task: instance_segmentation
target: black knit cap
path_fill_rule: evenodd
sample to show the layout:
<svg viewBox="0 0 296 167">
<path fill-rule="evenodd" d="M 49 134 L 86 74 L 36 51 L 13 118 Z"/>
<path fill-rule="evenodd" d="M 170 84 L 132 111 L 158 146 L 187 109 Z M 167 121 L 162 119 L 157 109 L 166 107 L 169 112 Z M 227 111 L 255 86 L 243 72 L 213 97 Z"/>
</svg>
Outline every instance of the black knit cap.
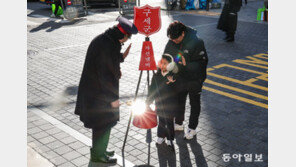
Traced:
<svg viewBox="0 0 296 167">
<path fill-rule="evenodd" d="M 138 29 L 137 28 L 132 22 L 127 19 L 123 17 L 119 17 L 116 19 L 119 23 L 118 27 L 120 31 L 121 27 L 126 33 L 131 34 L 136 34 L 138 33 Z M 122 32 L 122 33 L 126 34 L 123 32 Z"/>
</svg>

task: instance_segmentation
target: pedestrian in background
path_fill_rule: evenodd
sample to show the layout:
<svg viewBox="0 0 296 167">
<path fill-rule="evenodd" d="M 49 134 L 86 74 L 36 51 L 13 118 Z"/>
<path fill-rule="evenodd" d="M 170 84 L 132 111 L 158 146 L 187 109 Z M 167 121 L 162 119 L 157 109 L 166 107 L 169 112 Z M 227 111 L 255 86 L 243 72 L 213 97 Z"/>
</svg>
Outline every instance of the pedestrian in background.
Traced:
<svg viewBox="0 0 296 167">
<path fill-rule="evenodd" d="M 200 100 L 203 82 L 205 81 L 206 77 L 206 69 L 208 61 L 208 56 L 204 44 L 203 40 L 196 35 L 197 31 L 189 27 L 178 21 L 174 21 L 174 22 L 170 24 L 167 30 L 167 35 L 170 39 L 166 45 L 164 53 L 168 53 L 174 57 L 175 62 L 177 62 L 179 71 L 177 74 L 176 80 L 178 81 L 177 85 L 178 93 L 178 101 L 179 105 L 177 115 L 175 119 L 175 130 L 183 130 L 184 128 L 183 124 L 185 111 L 186 99 L 189 93 L 190 106 L 191 106 L 189 122 L 188 128 L 185 132 L 185 139 L 191 139 L 197 134 L 196 129 L 198 125 L 198 121 L 201 109 Z"/>
<path fill-rule="evenodd" d="M 63 0 L 54 0 L 55 8 L 54 12 L 52 13 L 50 17 L 52 17 L 53 18 L 59 16 L 57 15 L 59 7 L 61 7 L 63 9 L 64 6 L 65 8 L 65 4 Z"/>
<path fill-rule="evenodd" d="M 232 42 L 236 39 L 234 38 L 237 27 L 237 23 L 238 17 L 237 13 L 238 13 L 242 5 L 242 0 L 225 0 L 225 3 L 221 14 L 218 22 L 217 29 L 219 29 L 225 32 L 226 33 L 226 37 L 223 39 L 227 42 Z"/>
<path fill-rule="evenodd" d="M 131 47 L 131 44 L 122 55 L 120 51 L 123 44 L 130 38 L 132 34 L 136 34 L 138 31 L 134 24 L 125 18 L 118 17 L 119 24 L 110 28 L 100 35 L 93 39 L 88 48 L 80 81 L 78 91 L 75 113 L 80 116 L 80 120 L 83 122 L 85 127 L 92 129 L 92 147 L 90 150 L 90 156 L 91 162 L 116 163 L 117 159 L 111 158 L 114 154 L 114 151 L 106 151 L 112 127 L 116 125 L 119 120 L 119 80 L 121 77 L 120 64 L 127 56 Z"/>
<path fill-rule="evenodd" d="M 268 8 L 268 0 L 264 0 L 264 5 L 267 10 Z"/>
<path fill-rule="evenodd" d="M 157 136 L 158 136 L 156 144 L 162 144 L 167 138 L 167 144 L 172 151 L 175 151 L 173 142 L 175 137 L 174 128 L 174 118 L 176 115 L 176 111 L 178 111 L 178 100 L 175 82 L 174 75 L 178 72 L 178 68 L 174 61 L 173 57 L 168 54 L 164 54 L 161 59 L 159 63 L 157 72 L 153 76 L 151 85 L 149 86 L 148 97 L 145 103 L 149 106 L 155 100 L 155 105 L 156 111 L 158 118 Z"/>
</svg>

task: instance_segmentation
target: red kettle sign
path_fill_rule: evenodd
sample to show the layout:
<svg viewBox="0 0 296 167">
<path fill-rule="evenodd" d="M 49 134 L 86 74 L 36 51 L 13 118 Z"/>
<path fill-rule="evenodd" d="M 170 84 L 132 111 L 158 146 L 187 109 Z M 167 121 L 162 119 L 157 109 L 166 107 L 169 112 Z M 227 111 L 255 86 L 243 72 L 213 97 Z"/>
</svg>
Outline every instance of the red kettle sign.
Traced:
<svg viewBox="0 0 296 167">
<path fill-rule="evenodd" d="M 153 50 L 152 46 L 152 42 L 150 41 L 147 41 L 143 42 L 143 43 L 141 55 L 141 58 L 140 63 L 139 70 L 157 70 L 156 64 L 155 62 Z"/>
<path fill-rule="evenodd" d="M 145 35 L 148 36 L 159 31 L 161 27 L 160 11 L 160 7 L 152 7 L 148 5 L 146 5 L 142 7 L 134 7 L 134 23 L 140 33 Z"/>
</svg>

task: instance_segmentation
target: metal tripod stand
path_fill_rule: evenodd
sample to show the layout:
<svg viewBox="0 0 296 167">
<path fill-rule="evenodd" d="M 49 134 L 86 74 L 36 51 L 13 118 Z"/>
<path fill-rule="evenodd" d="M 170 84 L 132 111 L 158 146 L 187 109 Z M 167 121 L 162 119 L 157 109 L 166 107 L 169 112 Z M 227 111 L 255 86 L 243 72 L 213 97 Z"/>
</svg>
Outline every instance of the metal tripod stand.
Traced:
<svg viewBox="0 0 296 167">
<path fill-rule="evenodd" d="M 144 167 L 144 166 L 147 167 L 153 167 L 150 164 L 150 147 L 152 140 L 152 138 L 151 129 L 147 129 L 146 141 L 148 144 L 148 163 L 144 165 L 139 165 L 139 167 L 141 166 Z M 124 151 L 126 143 L 129 130 L 131 122 L 131 120 L 133 116 L 133 112 L 131 112 L 130 115 L 127 128 L 124 140 L 122 149 L 123 165 L 123 167 L 125 163 L 124 162 Z M 136 101 L 138 93 L 139 87 L 141 80 L 143 71 L 141 71 L 140 74 L 136 90 L 135 97 L 133 100 L 134 101 Z M 149 71 L 147 71 L 147 77 L 148 89 L 149 87 Z M 153 72 L 154 74 L 154 71 Z"/>
<path fill-rule="evenodd" d="M 152 136 L 151 129 L 147 129 L 146 141 L 148 144 L 148 163 L 144 165 L 138 165 L 138 167 L 154 167 L 150 165 L 150 151 L 152 139 Z M 125 137 L 123 144 L 122 151 L 123 162 L 123 166 L 125 166 L 124 157 L 124 151 L 126 143 L 129 130 L 132 117 L 133 117 L 133 112 L 131 112 L 130 115 L 126 132 Z M 139 87 L 141 80 L 143 72 L 142 70 L 141 70 L 137 85 L 137 86 L 134 99 L 133 98 L 133 102 L 135 102 L 137 98 L 138 94 Z M 149 90 L 150 83 L 149 70 L 147 70 L 147 84 Z M 145 41 L 149 41 L 149 37 L 146 37 Z M 154 73 L 153 69 L 152 72 Z"/>
</svg>

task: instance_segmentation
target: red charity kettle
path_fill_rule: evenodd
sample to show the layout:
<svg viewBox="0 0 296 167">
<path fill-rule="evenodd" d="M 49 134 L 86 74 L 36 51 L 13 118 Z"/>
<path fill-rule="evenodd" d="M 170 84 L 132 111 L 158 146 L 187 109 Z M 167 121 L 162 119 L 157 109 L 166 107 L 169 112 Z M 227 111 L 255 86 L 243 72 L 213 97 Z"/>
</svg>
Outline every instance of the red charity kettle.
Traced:
<svg viewBox="0 0 296 167">
<path fill-rule="evenodd" d="M 155 111 L 154 111 L 149 107 L 147 107 L 145 112 L 141 114 L 137 115 L 135 115 L 133 121 L 133 125 L 139 128 L 144 129 L 151 129 L 157 126 L 157 116 Z"/>
</svg>

